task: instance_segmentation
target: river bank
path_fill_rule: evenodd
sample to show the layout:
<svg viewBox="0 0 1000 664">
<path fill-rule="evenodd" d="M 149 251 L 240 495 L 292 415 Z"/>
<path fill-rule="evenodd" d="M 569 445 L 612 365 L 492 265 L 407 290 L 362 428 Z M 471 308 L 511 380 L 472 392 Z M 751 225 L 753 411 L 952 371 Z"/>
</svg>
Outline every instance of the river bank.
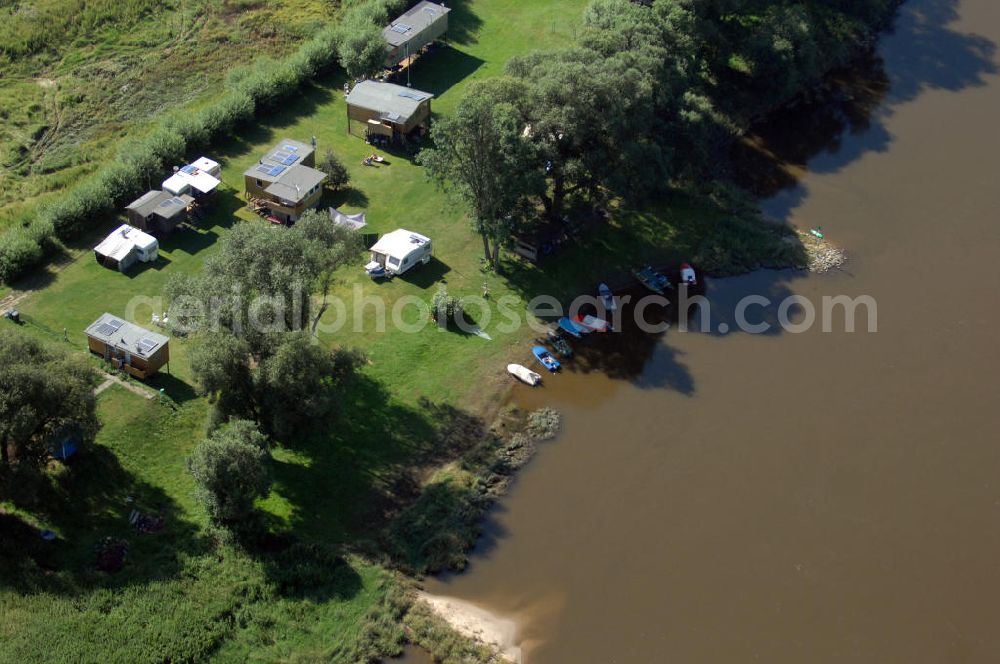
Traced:
<svg viewBox="0 0 1000 664">
<path fill-rule="evenodd" d="M 804 229 L 819 227 L 851 251 L 850 266 L 813 279 L 802 272 L 767 271 L 711 282 L 712 318 L 697 334 L 667 333 L 628 380 L 570 373 L 546 394 L 517 389 L 516 402 L 525 409 L 544 402 L 564 412 L 564 434 L 529 466 L 488 525 L 496 539 L 463 575 L 428 581 L 427 591 L 468 601 L 519 622 L 527 661 L 729 661 L 992 662 L 1000 650 L 990 622 L 989 598 L 998 592 L 993 562 L 1000 547 L 993 523 L 998 456 L 992 437 L 997 386 L 989 371 L 999 360 L 994 342 L 997 238 L 995 228 L 998 139 L 992 118 L 1000 107 L 995 5 L 975 0 L 953 5 L 913 0 L 880 49 L 889 89 L 861 123 L 853 122 L 803 161 L 803 180 L 764 202 L 765 212 Z M 797 295 L 815 303 L 828 294 L 869 295 L 878 300 L 878 332 L 813 329 L 796 334 L 719 334 L 715 329 L 742 297 Z M 963 288 L 941 277 L 939 267 L 963 265 Z M 803 144 L 814 136 L 789 130 L 788 142 Z M 538 603 L 559 607 L 550 613 L 534 610 Z"/>
</svg>

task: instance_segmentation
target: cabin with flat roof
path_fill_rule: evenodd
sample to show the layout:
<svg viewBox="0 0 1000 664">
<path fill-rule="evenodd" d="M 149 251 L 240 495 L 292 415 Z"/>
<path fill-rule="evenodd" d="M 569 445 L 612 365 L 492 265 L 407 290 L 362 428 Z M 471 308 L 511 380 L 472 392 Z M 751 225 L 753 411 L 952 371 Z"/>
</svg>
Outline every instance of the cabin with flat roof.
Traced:
<svg viewBox="0 0 1000 664">
<path fill-rule="evenodd" d="M 409 59 L 413 55 L 419 54 L 422 48 L 442 37 L 447 32 L 449 7 L 423 0 L 395 20 L 383 30 L 383 37 L 387 44 L 386 67 L 391 68 Z"/>
<path fill-rule="evenodd" d="M 137 378 L 144 379 L 155 374 L 165 365 L 169 364 L 169 339 L 165 336 L 146 329 L 105 312 L 85 330 L 89 351 L 103 358 L 115 367 Z"/>
<path fill-rule="evenodd" d="M 151 190 L 125 207 L 126 213 L 130 225 L 150 234 L 161 235 L 169 234 L 179 225 L 188 220 L 189 207 L 195 200 L 187 194 L 176 195 L 170 192 L 158 190 Z"/>
<path fill-rule="evenodd" d="M 295 222 L 307 209 L 318 207 L 322 194 L 322 186 L 327 178 L 326 174 L 314 168 L 316 150 L 310 145 L 286 139 L 278 143 L 257 163 L 244 172 L 246 198 L 255 210 L 266 214 L 270 220 L 285 223 Z"/>
<path fill-rule="evenodd" d="M 423 134 L 430 128 L 431 102 L 434 94 L 390 83 L 367 80 L 356 85 L 346 97 L 348 122 L 348 133 L 352 134 L 356 132 L 370 140 L 375 136 L 383 136 L 390 140 L 396 140 L 409 137 L 414 133 Z"/>
<path fill-rule="evenodd" d="M 182 167 L 175 167 L 172 175 L 162 182 L 163 190 L 177 196 L 186 194 L 202 200 L 212 195 L 221 184 L 221 168 L 217 161 L 205 157 L 200 158 Z"/>
</svg>

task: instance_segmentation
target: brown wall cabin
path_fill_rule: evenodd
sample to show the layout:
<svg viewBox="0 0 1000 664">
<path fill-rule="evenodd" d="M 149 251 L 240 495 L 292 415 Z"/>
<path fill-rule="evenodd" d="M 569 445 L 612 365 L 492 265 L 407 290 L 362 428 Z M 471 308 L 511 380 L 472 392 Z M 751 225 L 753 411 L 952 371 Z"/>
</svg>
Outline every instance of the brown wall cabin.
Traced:
<svg viewBox="0 0 1000 664">
<path fill-rule="evenodd" d="M 159 190 L 151 190 L 125 207 L 129 224 L 147 233 L 162 236 L 170 233 L 179 225 L 187 221 L 189 217 L 188 213 L 189 207 L 194 201 L 192 197 L 186 194 L 175 196 L 171 193 Z"/>
<path fill-rule="evenodd" d="M 430 93 L 389 83 L 368 80 L 357 84 L 346 97 L 348 122 L 348 133 L 354 134 L 353 123 L 361 123 L 363 135 L 382 135 L 394 140 L 408 136 L 415 131 L 424 132 L 430 127 L 432 93 Z"/>
<path fill-rule="evenodd" d="M 169 339 L 163 335 L 150 331 L 107 313 L 105 313 L 86 329 L 89 350 L 105 359 L 116 368 L 120 369 L 137 378 L 144 379 L 157 373 L 159 369 L 169 363 Z"/>
<path fill-rule="evenodd" d="M 255 201 L 266 206 L 272 215 L 283 222 L 294 222 L 307 210 L 318 206 L 322 195 L 322 186 L 328 176 L 315 168 L 315 149 L 310 145 L 285 138 L 277 144 L 256 164 L 247 169 L 244 174 L 245 193 L 248 201 Z"/>
</svg>

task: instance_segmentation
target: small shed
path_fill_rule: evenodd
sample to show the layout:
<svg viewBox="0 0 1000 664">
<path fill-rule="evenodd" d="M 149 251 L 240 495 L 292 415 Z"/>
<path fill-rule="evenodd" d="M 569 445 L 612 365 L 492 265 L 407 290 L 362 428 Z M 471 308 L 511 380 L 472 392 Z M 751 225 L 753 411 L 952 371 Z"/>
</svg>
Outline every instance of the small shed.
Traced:
<svg viewBox="0 0 1000 664">
<path fill-rule="evenodd" d="M 382 32 L 388 47 L 386 66 L 392 67 L 408 59 L 410 55 L 418 54 L 423 47 L 437 40 L 447 32 L 449 7 L 423 0 L 393 21 Z"/>
<path fill-rule="evenodd" d="M 409 136 L 413 132 L 424 132 L 429 128 L 431 112 L 431 101 L 434 95 L 430 93 L 390 83 L 367 80 L 356 85 L 346 97 L 348 121 L 348 133 L 352 133 L 352 122 L 364 123 L 366 139 L 373 134 L 380 134 L 396 139 Z"/>
<path fill-rule="evenodd" d="M 94 248 L 96 261 L 103 266 L 123 272 L 127 271 L 135 262 L 152 262 L 158 258 L 158 242 L 156 238 L 142 231 L 127 224 L 123 224 L 117 228 L 98 245 Z"/>
<path fill-rule="evenodd" d="M 89 350 L 133 376 L 142 379 L 153 375 L 169 362 L 169 339 L 165 336 L 145 329 L 108 313 L 105 313 L 86 329 Z"/>
<path fill-rule="evenodd" d="M 170 233 L 180 224 L 188 219 L 188 208 L 195 200 L 187 194 L 176 195 L 168 191 L 156 190 L 151 190 L 125 207 L 127 216 L 131 225 L 147 233 L 164 235 Z"/>
</svg>

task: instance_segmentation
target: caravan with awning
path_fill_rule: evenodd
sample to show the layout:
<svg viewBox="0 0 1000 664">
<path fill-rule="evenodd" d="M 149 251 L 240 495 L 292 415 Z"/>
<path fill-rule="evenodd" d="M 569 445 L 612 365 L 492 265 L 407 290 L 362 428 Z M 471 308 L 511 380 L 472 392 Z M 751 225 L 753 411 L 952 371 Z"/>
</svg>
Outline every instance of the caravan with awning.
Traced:
<svg viewBox="0 0 1000 664">
<path fill-rule="evenodd" d="M 379 239 L 371 248 L 371 260 L 365 267 L 366 272 L 373 277 L 388 276 L 402 274 L 418 264 L 426 264 L 430 262 L 432 251 L 432 244 L 429 238 L 414 232 L 403 229 L 397 229 Z"/>
</svg>

